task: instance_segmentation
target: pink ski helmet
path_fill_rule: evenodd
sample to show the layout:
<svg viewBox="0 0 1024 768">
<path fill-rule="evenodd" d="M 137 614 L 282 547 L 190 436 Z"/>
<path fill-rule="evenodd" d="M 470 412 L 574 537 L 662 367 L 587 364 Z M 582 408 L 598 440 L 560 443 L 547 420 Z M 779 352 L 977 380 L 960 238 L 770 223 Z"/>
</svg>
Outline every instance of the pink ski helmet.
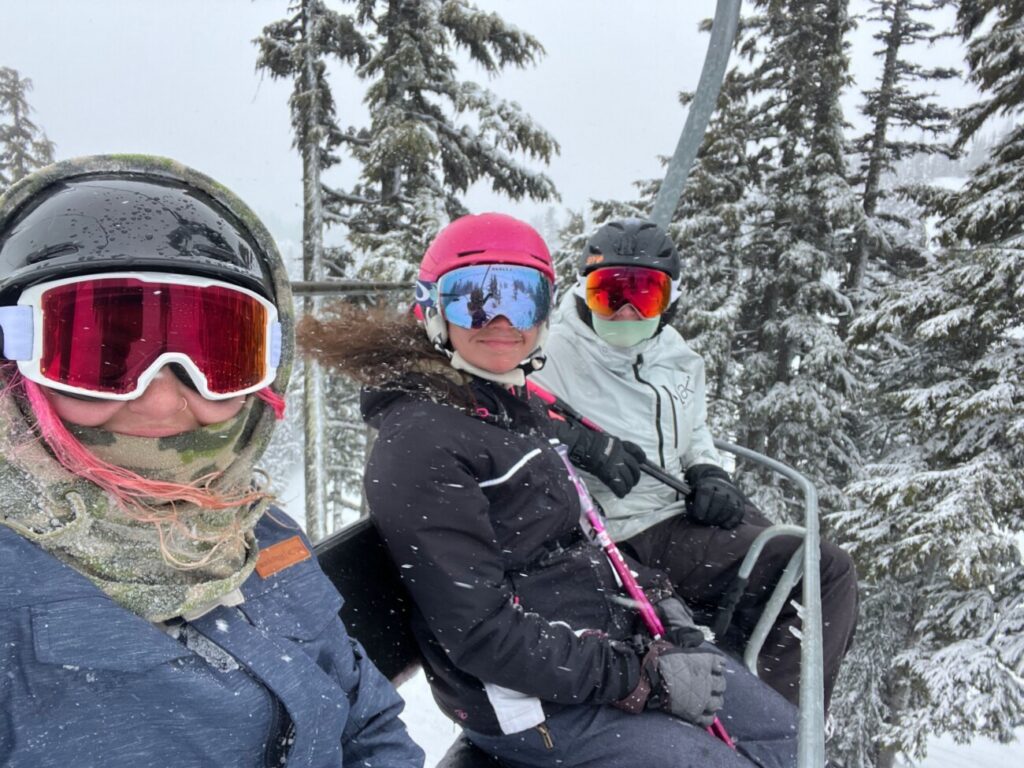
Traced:
<svg viewBox="0 0 1024 768">
<path fill-rule="evenodd" d="M 528 224 L 510 216 L 497 213 L 462 216 L 441 230 L 426 250 L 420 266 L 419 280 L 434 282 L 448 271 L 469 265 L 493 263 L 521 265 L 538 269 L 554 283 L 555 276 L 549 251 L 542 237 Z"/>
<path fill-rule="evenodd" d="M 431 289 L 441 276 L 457 268 L 479 264 L 506 264 L 530 267 L 538 270 L 554 284 L 555 274 L 550 253 L 541 235 L 528 224 L 508 215 L 496 213 L 461 216 L 441 230 L 428 247 L 421 262 L 416 289 L 416 313 L 423 321 L 428 336 L 435 345 L 442 346 L 447 342 L 447 327 L 431 298 Z"/>
</svg>

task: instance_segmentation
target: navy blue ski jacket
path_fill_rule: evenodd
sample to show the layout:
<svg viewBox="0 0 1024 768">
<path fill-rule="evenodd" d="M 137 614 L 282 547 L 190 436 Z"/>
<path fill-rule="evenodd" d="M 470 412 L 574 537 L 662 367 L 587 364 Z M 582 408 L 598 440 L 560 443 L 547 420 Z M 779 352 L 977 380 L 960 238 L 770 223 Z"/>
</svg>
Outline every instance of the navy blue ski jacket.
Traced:
<svg viewBox="0 0 1024 768">
<path fill-rule="evenodd" d="M 278 764 L 284 744 L 289 768 L 336 768 L 371 765 L 375 768 L 420 768 L 424 758 L 398 718 L 404 703 L 348 633 L 337 615 L 342 599 L 312 557 L 263 578 L 255 573 L 241 586 L 245 602 L 234 608 L 222 606 L 180 628 L 179 639 L 115 604 L 89 580 L 6 527 L 0 525 L 0 765 L 21 768 L 84 766 L 119 768 L 154 766 L 239 768 Z M 294 522 L 275 509 L 254 530 L 262 548 L 301 534 Z"/>
</svg>

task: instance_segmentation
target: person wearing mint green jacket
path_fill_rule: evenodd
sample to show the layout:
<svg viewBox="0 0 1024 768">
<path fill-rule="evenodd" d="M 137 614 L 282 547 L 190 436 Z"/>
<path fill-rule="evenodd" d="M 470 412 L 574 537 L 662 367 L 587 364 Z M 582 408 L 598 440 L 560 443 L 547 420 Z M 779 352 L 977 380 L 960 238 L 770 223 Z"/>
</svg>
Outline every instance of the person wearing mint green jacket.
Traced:
<svg viewBox="0 0 1024 768">
<path fill-rule="evenodd" d="M 607 526 L 614 539 L 645 564 L 665 571 L 702 622 L 710 624 L 721 599 L 755 538 L 770 523 L 741 493 L 726 470 L 708 429 L 704 361 L 670 324 L 681 299 L 679 253 L 664 231 L 650 221 L 631 219 L 606 223 L 590 237 L 577 261 L 578 283 L 565 294 L 552 320 L 544 367 L 532 379 L 607 431 L 601 434 L 567 422 L 559 422 L 559 438 L 571 447 L 571 460 L 585 472 L 588 487 L 607 515 Z M 821 550 L 826 706 L 855 627 L 857 611 L 857 578 L 853 562 L 843 550 L 825 541 Z M 726 637 L 717 639 L 721 646 L 740 653 L 782 571 L 801 540 L 787 535 L 770 541 L 758 561 Z M 759 662 L 759 675 L 794 704 L 799 701 L 799 615 L 792 599 L 787 603 L 767 638 Z M 692 491 L 685 497 L 639 470 L 645 458 L 672 474 L 684 477 Z"/>
</svg>

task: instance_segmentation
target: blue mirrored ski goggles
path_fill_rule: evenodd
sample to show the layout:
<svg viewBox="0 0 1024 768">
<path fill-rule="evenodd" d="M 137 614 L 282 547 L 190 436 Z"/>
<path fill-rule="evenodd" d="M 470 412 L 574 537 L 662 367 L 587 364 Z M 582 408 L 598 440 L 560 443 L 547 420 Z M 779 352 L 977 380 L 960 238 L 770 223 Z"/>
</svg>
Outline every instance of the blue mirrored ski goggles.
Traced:
<svg viewBox="0 0 1024 768">
<path fill-rule="evenodd" d="M 438 301 L 442 314 L 448 322 L 466 329 L 480 329 L 496 317 L 503 316 L 517 329 L 526 330 L 539 325 L 547 319 L 551 310 L 553 286 L 544 274 L 533 268 L 515 265 L 490 264 L 469 266 L 450 271 L 442 276 L 437 283 Z"/>
</svg>

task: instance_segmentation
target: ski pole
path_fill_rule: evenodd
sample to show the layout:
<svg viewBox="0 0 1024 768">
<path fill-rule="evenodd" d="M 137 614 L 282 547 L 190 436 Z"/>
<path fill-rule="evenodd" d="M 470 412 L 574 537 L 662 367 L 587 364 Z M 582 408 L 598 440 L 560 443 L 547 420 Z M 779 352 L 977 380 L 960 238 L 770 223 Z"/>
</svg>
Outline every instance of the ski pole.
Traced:
<svg viewBox="0 0 1024 768">
<path fill-rule="evenodd" d="M 568 448 L 560 443 L 556 448 L 576 489 L 587 521 L 594 533 L 594 537 L 601 546 L 629 596 L 635 601 L 637 609 L 654 640 L 660 639 L 665 633 L 664 627 L 652 604 L 646 596 L 607 530 L 582 479 L 576 471 L 568 457 Z M 711 725 L 707 727 L 707 732 L 721 740 L 728 746 L 735 749 L 735 745 L 720 720 L 716 716 Z"/>
<path fill-rule="evenodd" d="M 565 464 L 579 496 L 587 521 L 594 533 L 594 537 L 602 547 L 627 592 L 637 605 L 637 609 L 650 633 L 657 639 L 664 635 L 664 628 L 656 612 L 637 582 L 617 547 L 607 531 L 584 483 L 569 460 L 567 446 L 560 444 L 555 448 Z"/>
<path fill-rule="evenodd" d="M 593 421 L 578 412 L 563 400 L 534 382 L 527 380 L 527 390 L 536 396 L 557 414 L 588 429 L 601 433 L 609 434 Z M 684 496 L 688 495 L 691 489 L 686 482 L 668 473 L 648 460 L 640 462 L 640 470 L 668 486 Z"/>
</svg>

